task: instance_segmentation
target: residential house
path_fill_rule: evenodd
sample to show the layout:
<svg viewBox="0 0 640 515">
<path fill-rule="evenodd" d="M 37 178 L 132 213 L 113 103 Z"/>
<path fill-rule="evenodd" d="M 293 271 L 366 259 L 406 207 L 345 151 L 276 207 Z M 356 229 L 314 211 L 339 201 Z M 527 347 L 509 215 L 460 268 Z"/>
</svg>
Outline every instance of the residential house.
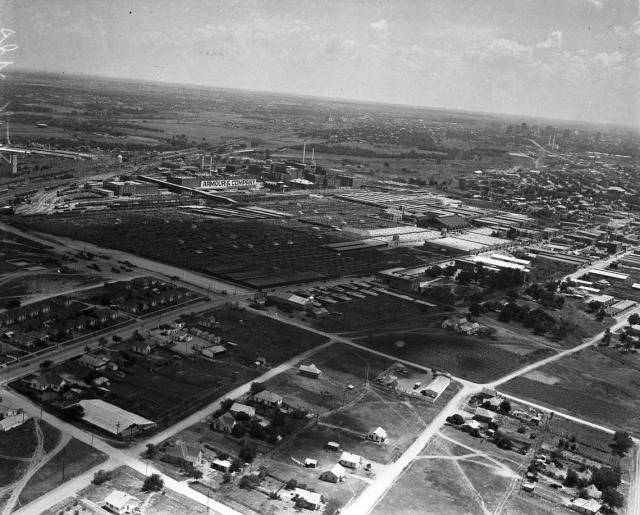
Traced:
<svg viewBox="0 0 640 515">
<path fill-rule="evenodd" d="M 200 351 L 203 356 L 207 357 L 212 358 L 215 356 L 222 354 L 226 352 L 226 348 L 224 346 L 220 345 L 214 345 L 214 346 L 202 348 Z"/>
<path fill-rule="evenodd" d="M 182 466 L 186 464 L 190 464 L 194 466 L 199 466 L 202 462 L 203 453 L 201 448 L 197 446 L 188 444 L 181 440 L 177 440 L 173 446 L 170 446 L 165 449 L 164 457 L 164 461 Z"/>
<path fill-rule="evenodd" d="M 361 461 L 361 456 L 353 454 L 347 452 L 343 452 L 340 457 L 339 464 L 347 468 L 356 469 Z"/>
<path fill-rule="evenodd" d="M 274 393 L 267 390 L 264 390 L 253 396 L 254 401 L 260 404 L 264 405 L 268 407 L 278 407 L 282 405 L 283 399 L 282 397 Z"/>
<path fill-rule="evenodd" d="M 211 464 L 212 468 L 221 472 L 227 473 L 230 471 L 231 467 L 231 462 L 227 460 L 225 460 L 215 459 Z"/>
<path fill-rule="evenodd" d="M 322 499 L 321 494 L 298 488 L 294 490 L 293 500 L 294 498 L 296 506 L 314 511 L 321 509 Z"/>
<path fill-rule="evenodd" d="M 366 439 L 376 442 L 380 443 L 385 442 L 385 441 L 387 437 L 387 432 L 381 427 L 377 427 L 376 429 L 370 432 L 366 435 Z"/>
<path fill-rule="evenodd" d="M 22 412 L 3 418 L 0 422 L 0 431 L 6 432 L 12 429 L 21 425 L 30 418 Z"/>
<path fill-rule="evenodd" d="M 301 375 L 315 379 L 319 378 L 321 374 L 321 370 L 313 364 L 309 365 L 301 365 L 298 372 L 300 376 Z"/>
<path fill-rule="evenodd" d="M 255 415 L 255 410 L 253 407 L 245 405 L 240 403 L 234 402 L 229 411 L 230 413 L 236 417 L 240 413 L 246 413 L 252 419 Z"/>
<path fill-rule="evenodd" d="M 66 381 L 57 374 L 50 372 L 48 373 L 41 374 L 33 378 L 29 381 L 29 385 L 32 389 L 43 392 L 49 390 L 53 391 L 58 392 L 66 385 Z"/>
<path fill-rule="evenodd" d="M 502 399 L 498 397 L 493 397 L 486 399 L 482 402 L 482 406 L 487 409 L 494 411 L 498 410 L 502 402 Z"/>
<path fill-rule="evenodd" d="M 151 354 L 155 348 L 155 344 L 151 343 L 137 341 L 133 345 L 131 350 L 135 353 L 145 355 Z"/>
<path fill-rule="evenodd" d="M 476 410 L 473 418 L 478 421 L 487 423 L 494 422 L 496 417 L 495 412 L 479 407 Z"/>
<path fill-rule="evenodd" d="M 455 316 L 445 320 L 442 324 L 442 328 L 452 330 L 465 335 L 476 334 L 480 328 L 480 324 L 476 322 L 472 322 L 468 321 L 466 317 L 455 317 Z"/>
<path fill-rule="evenodd" d="M 123 515 L 132 513 L 140 506 L 140 501 L 136 498 L 125 492 L 118 490 L 112 490 L 108 496 L 105 499 L 103 503 L 103 507 L 110 511 L 119 515 Z"/>
<path fill-rule="evenodd" d="M 229 412 L 225 412 L 222 416 L 216 417 L 212 419 L 212 429 L 225 433 L 231 433 L 236 423 L 235 418 L 233 414 Z"/>
<path fill-rule="evenodd" d="M 83 366 L 90 368 L 96 371 L 104 370 L 109 362 L 109 359 L 103 356 L 97 356 L 90 354 L 84 354 L 78 359 L 78 363 Z"/>
<path fill-rule="evenodd" d="M 0 404 L 0 419 L 3 419 L 17 415 L 21 413 L 21 409 L 13 407 L 8 406 L 3 404 Z"/>
<path fill-rule="evenodd" d="M 337 483 L 344 480 L 346 476 L 346 471 L 344 467 L 338 463 L 334 465 L 331 469 L 324 472 L 320 475 L 320 480 L 326 481 L 328 482 Z"/>
<path fill-rule="evenodd" d="M 572 500 L 569 506 L 569 508 L 585 515 L 595 515 L 601 510 L 602 506 L 599 502 L 594 499 L 586 499 L 578 498 Z"/>
<path fill-rule="evenodd" d="M 591 484 L 589 486 L 585 488 L 585 492 L 589 497 L 590 498 L 598 500 L 602 498 L 602 493 L 595 485 Z"/>
</svg>

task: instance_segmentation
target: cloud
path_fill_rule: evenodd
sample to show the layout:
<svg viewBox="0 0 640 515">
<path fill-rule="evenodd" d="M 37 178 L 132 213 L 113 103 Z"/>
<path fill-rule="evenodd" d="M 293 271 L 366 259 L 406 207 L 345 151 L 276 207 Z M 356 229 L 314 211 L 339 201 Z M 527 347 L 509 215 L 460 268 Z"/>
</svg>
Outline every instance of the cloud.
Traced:
<svg viewBox="0 0 640 515">
<path fill-rule="evenodd" d="M 389 29 L 388 22 L 384 19 L 374 22 L 372 22 L 369 26 L 375 33 L 381 37 L 387 37 L 389 34 Z"/>
<path fill-rule="evenodd" d="M 600 53 L 596 54 L 593 58 L 594 61 L 602 66 L 602 67 L 607 68 L 614 67 L 621 64 L 625 59 L 625 54 L 619 51 L 615 51 L 610 53 Z"/>
<path fill-rule="evenodd" d="M 536 45 L 539 48 L 545 49 L 552 48 L 556 48 L 562 45 L 562 37 L 563 35 L 561 31 L 557 30 L 551 32 L 545 41 L 541 42 Z"/>
<path fill-rule="evenodd" d="M 640 36 L 640 20 L 636 20 L 628 29 L 622 25 L 617 25 L 613 27 L 614 35 L 621 38 L 627 38 L 633 35 Z"/>
<path fill-rule="evenodd" d="M 531 47 L 523 45 L 513 40 L 502 38 L 496 38 L 487 44 L 477 53 L 480 57 L 489 59 L 497 57 L 500 58 L 518 57 L 530 53 Z"/>
</svg>

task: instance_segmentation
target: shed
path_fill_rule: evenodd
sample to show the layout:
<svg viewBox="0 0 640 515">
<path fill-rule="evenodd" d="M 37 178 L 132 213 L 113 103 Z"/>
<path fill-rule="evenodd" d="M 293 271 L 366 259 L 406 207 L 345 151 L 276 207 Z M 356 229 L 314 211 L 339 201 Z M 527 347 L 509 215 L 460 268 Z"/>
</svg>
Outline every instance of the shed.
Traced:
<svg viewBox="0 0 640 515">
<path fill-rule="evenodd" d="M 321 371 L 313 364 L 308 365 L 300 365 L 298 374 L 317 379 L 321 375 Z"/>
<path fill-rule="evenodd" d="M 341 450 L 340 449 L 340 443 L 331 441 L 326 444 L 327 449 L 337 451 Z"/>
</svg>

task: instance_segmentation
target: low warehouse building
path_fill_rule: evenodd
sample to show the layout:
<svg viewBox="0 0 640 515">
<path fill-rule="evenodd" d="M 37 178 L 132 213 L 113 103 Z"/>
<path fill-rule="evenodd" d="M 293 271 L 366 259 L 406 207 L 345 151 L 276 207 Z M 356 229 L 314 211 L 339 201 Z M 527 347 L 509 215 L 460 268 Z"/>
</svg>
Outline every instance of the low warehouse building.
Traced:
<svg viewBox="0 0 640 515">
<path fill-rule="evenodd" d="M 99 399 L 85 399 L 78 402 L 84 411 L 83 420 L 88 423 L 106 432 L 119 438 L 131 437 L 141 431 L 155 427 L 156 423 L 152 421 L 108 403 Z"/>
<path fill-rule="evenodd" d="M 424 389 L 421 392 L 422 394 L 435 400 L 443 393 L 450 384 L 451 380 L 449 377 L 443 376 L 438 376 Z"/>
</svg>

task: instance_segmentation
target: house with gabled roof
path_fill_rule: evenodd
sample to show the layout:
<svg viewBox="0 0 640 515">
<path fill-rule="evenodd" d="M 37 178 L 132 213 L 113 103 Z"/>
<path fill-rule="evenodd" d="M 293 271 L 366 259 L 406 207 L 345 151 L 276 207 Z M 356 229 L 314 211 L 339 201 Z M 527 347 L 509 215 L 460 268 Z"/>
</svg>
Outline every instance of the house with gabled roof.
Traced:
<svg viewBox="0 0 640 515">
<path fill-rule="evenodd" d="M 268 407 L 279 407 L 283 401 L 282 397 L 268 390 L 264 390 L 253 396 L 254 401 L 260 404 L 264 405 Z"/>
<path fill-rule="evenodd" d="M 330 469 L 324 472 L 320 476 L 320 480 L 326 481 L 328 482 L 337 483 L 344 480 L 346 476 L 346 470 L 341 464 L 337 463 Z"/>
<path fill-rule="evenodd" d="M 231 433 L 233 429 L 236 424 L 235 416 L 230 412 L 226 412 L 218 417 L 213 418 L 211 423 L 212 429 L 225 433 Z"/>
</svg>

